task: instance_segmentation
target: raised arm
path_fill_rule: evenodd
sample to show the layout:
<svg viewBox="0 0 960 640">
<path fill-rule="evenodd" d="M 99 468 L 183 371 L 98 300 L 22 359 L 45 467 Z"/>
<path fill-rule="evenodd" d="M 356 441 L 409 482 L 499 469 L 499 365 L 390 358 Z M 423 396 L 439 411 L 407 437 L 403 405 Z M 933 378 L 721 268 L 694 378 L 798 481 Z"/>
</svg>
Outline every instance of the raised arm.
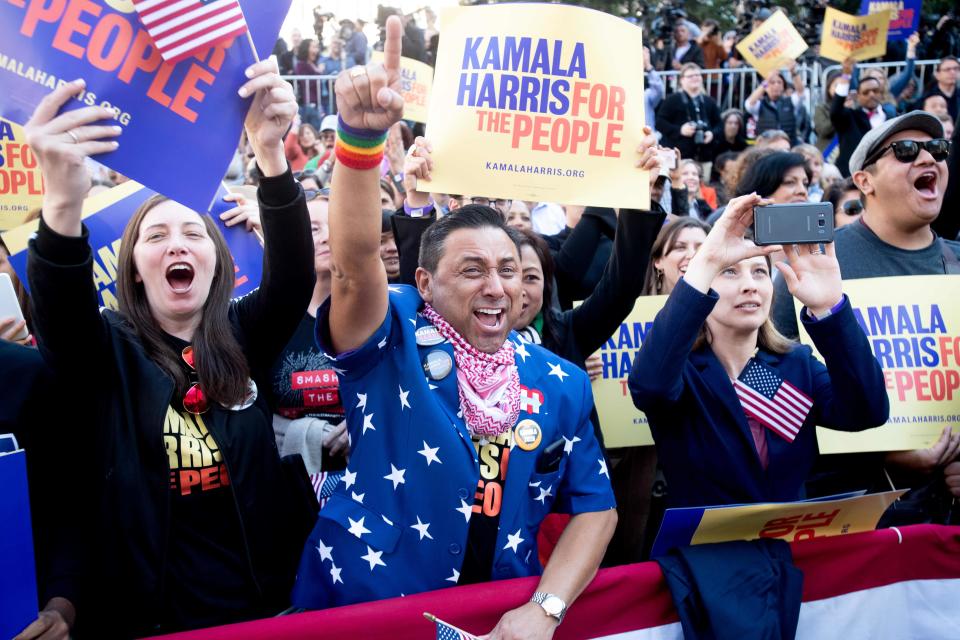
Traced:
<svg viewBox="0 0 960 640">
<path fill-rule="evenodd" d="M 387 276 L 379 254 L 381 221 L 379 193 L 379 156 L 388 128 L 403 116 L 403 100 L 399 93 L 402 26 L 398 17 L 394 16 L 387 20 L 383 64 L 371 64 L 346 70 L 339 75 L 335 87 L 339 118 L 337 149 L 337 167 L 332 180 L 329 210 L 332 284 L 329 322 L 332 345 L 338 354 L 360 347 L 383 322 L 387 312 Z"/>
</svg>

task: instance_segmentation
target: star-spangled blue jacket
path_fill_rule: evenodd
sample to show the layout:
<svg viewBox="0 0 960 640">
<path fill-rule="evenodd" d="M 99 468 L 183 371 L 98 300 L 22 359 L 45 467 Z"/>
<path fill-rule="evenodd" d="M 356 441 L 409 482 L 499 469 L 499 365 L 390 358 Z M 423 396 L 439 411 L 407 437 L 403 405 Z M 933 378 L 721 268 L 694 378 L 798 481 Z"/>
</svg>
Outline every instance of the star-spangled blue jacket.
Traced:
<svg viewBox="0 0 960 640">
<path fill-rule="evenodd" d="M 416 343 L 415 330 L 430 325 L 419 312 L 423 303 L 414 287 L 391 285 L 386 320 L 362 347 L 334 358 L 351 441 L 350 463 L 342 481 L 322 511 L 303 551 L 292 601 L 296 607 L 323 608 L 417 593 L 457 585 L 466 547 L 470 520 L 480 467 L 472 441 L 460 413 L 455 369 L 442 379 L 432 380 L 425 375 L 423 360 L 429 352 L 439 349 L 454 357 L 449 342 L 424 347 Z M 514 444 L 510 454 L 492 570 L 493 580 L 536 575 L 542 572 L 535 538 L 541 521 L 551 511 L 573 514 L 616 508 L 607 468 L 589 418 L 593 400 L 586 372 L 536 345 L 522 343 L 513 333 L 522 392 L 520 420 L 531 419 L 541 427 L 541 443 L 529 452 Z M 537 474 L 535 461 L 548 445 L 563 439 L 565 453 L 556 472 Z M 329 301 L 318 311 L 317 338 L 320 349 L 332 356 L 328 324 Z"/>
</svg>

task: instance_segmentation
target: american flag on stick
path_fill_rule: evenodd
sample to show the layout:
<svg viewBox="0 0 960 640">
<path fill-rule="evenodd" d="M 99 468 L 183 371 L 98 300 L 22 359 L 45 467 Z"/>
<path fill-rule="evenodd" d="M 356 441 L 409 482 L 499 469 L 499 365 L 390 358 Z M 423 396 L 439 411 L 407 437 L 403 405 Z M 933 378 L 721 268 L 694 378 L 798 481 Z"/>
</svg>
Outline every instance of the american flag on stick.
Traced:
<svg viewBox="0 0 960 640">
<path fill-rule="evenodd" d="M 238 0 L 134 0 L 134 6 L 141 21 L 165 62 L 176 62 L 235 37 L 247 33 L 248 28 Z"/>
<path fill-rule="evenodd" d="M 813 400 L 794 386 L 781 378 L 775 370 L 752 358 L 734 383 L 734 387 L 745 413 L 791 443 L 795 439 L 813 405 Z"/>
<path fill-rule="evenodd" d="M 424 617 L 436 624 L 436 640 L 479 640 L 478 637 L 460 629 L 443 621 L 429 613 L 423 612 Z"/>
</svg>

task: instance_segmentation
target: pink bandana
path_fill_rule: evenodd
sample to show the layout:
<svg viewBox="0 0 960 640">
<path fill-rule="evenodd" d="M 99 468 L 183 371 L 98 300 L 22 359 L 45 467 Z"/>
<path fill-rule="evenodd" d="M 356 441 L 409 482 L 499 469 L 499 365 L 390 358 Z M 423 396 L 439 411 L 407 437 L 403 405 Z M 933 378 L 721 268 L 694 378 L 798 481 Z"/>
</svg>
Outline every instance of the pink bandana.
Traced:
<svg viewBox="0 0 960 640">
<path fill-rule="evenodd" d="M 484 353 L 472 346 L 430 305 L 426 304 L 422 312 L 425 318 L 435 325 L 440 334 L 450 341 L 454 348 L 461 410 L 466 424 L 473 435 L 496 436 L 506 432 L 514 426 L 520 412 L 520 389 L 519 376 L 515 361 L 513 342 L 509 340 L 494 354 Z"/>
</svg>

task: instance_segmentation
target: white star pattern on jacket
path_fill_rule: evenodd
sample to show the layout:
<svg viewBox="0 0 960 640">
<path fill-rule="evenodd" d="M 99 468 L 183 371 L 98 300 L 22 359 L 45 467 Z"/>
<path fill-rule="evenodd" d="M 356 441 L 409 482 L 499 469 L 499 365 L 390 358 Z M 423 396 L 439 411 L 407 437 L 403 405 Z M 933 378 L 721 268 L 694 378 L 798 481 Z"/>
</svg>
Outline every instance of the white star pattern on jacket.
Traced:
<svg viewBox="0 0 960 640">
<path fill-rule="evenodd" d="M 366 408 L 367 398 L 367 394 L 363 393 L 357 393 L 358 402 L 356 406 L 357 410 L 362 410 Z"/>
<path fill-rule="evenodd" d="M 515 353 L 521 357 L 522 362 L 525 362 L 527 357 L 530 355 L 526 348 L 524 343 L 522 341 L 514 343 L 515 347 Z"/>
<path fill-rule="evenodd" d="M 326 546 L 323 541 L 318 539 L 318 545 L 316 548 L 320 555 L 321 561 L 325 560 L 329 560 L 333 563 L 332 552 L 333 546 Z"/>
<path fill-rule="evenodd" d="M 417 524 L 409 525 L 416 530 L 420 535 L 420 540 L 423 540 L 425 538 L 433 539 L 433 536 L 429 533 L 428 529 L 430 525 L 429 523 L 423 523 L 418 515 L 417 518 Z"/>
<path fill-rule="evenodd" d="M 569 439 L 565 436 L 561 436 L 565 442 L 564 447 L 564 452 L 567 454 L 572 454 L 574 444 L 582 440 L 579 437 L 575 436 L 571 439 Z"/>
<path fill-rule="evenodd" d="M 449 581 L 455 583 L 459 582 L 458 581 L 460 576 L 460 572 L 458 570 L 454 569 L 453 569 L 452 574 L 451 576 L 445 579 L 445 581 Z"/>
<path fill-rule="evenodd" d="M 469 522 L 470 518 L 472 514 L 472 505 L 467 504 L 462 498 L 461 501 L 461 507 L 454 509 L 464 514 L 465 520 Z"/>
<path fill-rule="evenodd" d="M 545 504 L 545 499 L 553 495 L 551 489 L 552 491 L 552 484 L 545 489 L 541 487 L 539 488 L 540 494 L 535 500 L 540 502 L 541 504 Z"/>
<path fill-rule="evenodd" d="M 348 528 L 348 532 L 360 539 L 363 534 L 371 532 L 364 525 L 365 516 L 362 516 L 358 522 L 348 517 L 350 525 Z"/>
<path fill-rule="evenodd" d="M 399 397 L 401 405 L 401 411 L 405 408 L 410 410 L 411 406 L 408 400 L 409 391 L 404 391 L 400 385 L 399 388 Z"/>
<path fill-rule="evenodd" d="M 431 448 L 424 440 L 423 443 L 424 448 L 417 452 L 424 456 L 428 467 L 434 461 L 442 465 L 442 462 L 437 455 L 439 447 L 435 447 Z"/>
<path fill-rule="evenodd" d="M 604 475 L 609 478 L 606 461 L 601 457 L 598 461 L 600 467 L 599 471 L 599 475 Z"/>
<path fill-rule="evenodd" d="M 367 554 L 362 556 L 361 559 L 365 560 L 369 563 L 371 572 L 377 566 L 386 566 L 386 563 L 381 558 L 383 551 L 374 551 L 371 547 L 367 546 Z"/>
<path fill-rule="evenodd" d="M 355 492 L 351 492 L 351 496 L 353 500 L 361 504 L 363 503 L 363 500 L 365 496 L 365 493 L 362 493 L 358 494 Z"/>
<path fill-rule="evenodd" d="M 366 433 L 368 429 L 371 430 L 377 430 L 373 424 L 372 419 L 374 415 L 372 413 L 368 415 L 364 414 L 364 421 L 362 429 L 362 434 Z"/>
<path fill-rule="evenodd" d="M 358 472 L 346 470 L 342 476 L 342 480 L 345 484 L 345 488 L 350 489 L 356 481 L 357 473 Z"/>
<path fill-rule="evenodd" d="M 330 571 L 330 574 L 332 578 L 333 584 L 341 583 L 342 585 L 343 581 L 341 578 L 341 569 L 332 564 Z"/>
<path fill-rule="evenodd" d="M 518 552 L 518 548 L 521 543 L 524 542 L 524 538 L 521 537 L 521 529 L 518 529 L 515 534 L 508 534 L 508 541 L 503 548 L 504 550 L 508 549 L 512 549 L 516 553 Z"/>
<path fill-rule="evenodd" d="M 397 469 L 391 462 L 391 473 L 383 477 L 385 479 L 393 481 L 393 487 L 395 491 L 399 484 L 405 484 L 404 473 L 405 475 L 405 469 Z"/>
<path fill-rule="evenodd" d="M 570 375 L 562 370 L 559 364 L 549 364 L 550 370 L 548 375 L 552 375 L 557 377 L 562 383 L 565 377 Z"/>
</svg>

